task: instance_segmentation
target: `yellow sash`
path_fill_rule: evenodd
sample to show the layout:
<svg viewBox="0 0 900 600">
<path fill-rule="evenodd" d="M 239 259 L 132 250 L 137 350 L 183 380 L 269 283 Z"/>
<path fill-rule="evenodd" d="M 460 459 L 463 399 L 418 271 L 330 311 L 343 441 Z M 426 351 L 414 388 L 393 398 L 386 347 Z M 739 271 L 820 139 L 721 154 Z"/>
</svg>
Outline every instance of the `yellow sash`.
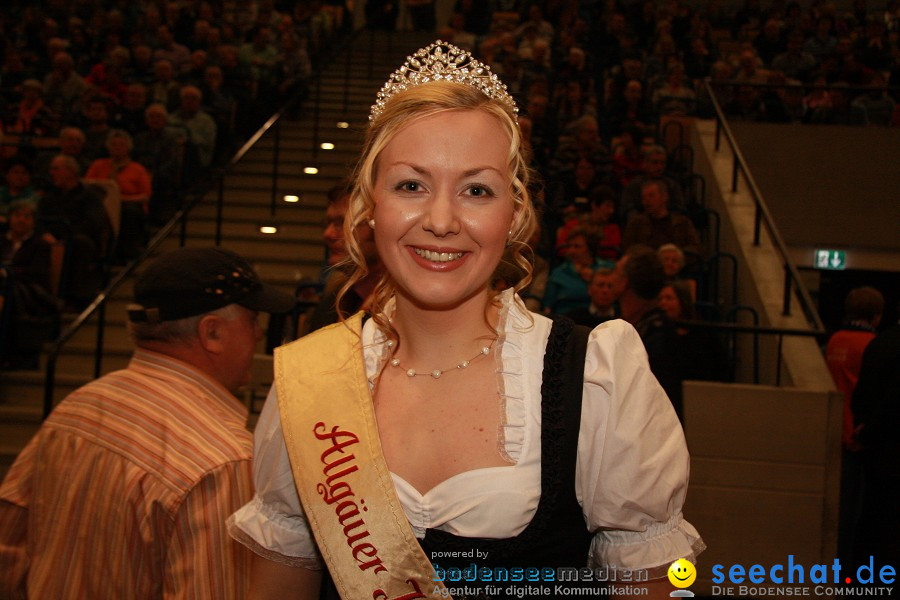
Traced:
<svg viewBox="0 0 900 600">
<path fill-rule="evenodd" d="M 366 377 L 361 345 L 361 312 L 341 324 L 332 325 L 275 350 L 275 374 L 282 428 L 296 486 L 312 530 L 341 597 L 346 600 L 410 600 L 418 598 L 446 598 L 446 592 L 417 541 L 396 495 L 383 455 Z"/>
</svg>

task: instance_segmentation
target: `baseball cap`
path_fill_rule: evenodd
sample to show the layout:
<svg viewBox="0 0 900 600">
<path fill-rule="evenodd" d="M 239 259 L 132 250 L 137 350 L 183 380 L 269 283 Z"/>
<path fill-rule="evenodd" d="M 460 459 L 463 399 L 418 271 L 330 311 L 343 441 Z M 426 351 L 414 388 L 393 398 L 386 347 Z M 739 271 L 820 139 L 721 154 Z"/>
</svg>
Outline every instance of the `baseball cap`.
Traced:
<svg viewBox="0 0 900 600">
<path fill-rule="evenodd" d="M 179 249 L 161 256 L 146 268 L 135 283 L 134 292 L 135 304 L 128 306 L 128 319 L 133 322 L 156 322 L 182 319 L 213 311 L 233 303 L 255 311 L 274 313 L 283 313 L 292 309 L 295 303 L 294 297 L 262 282 L 250 264 L 238 254 L 220 247 L 192 248 Z"/>
</svg>

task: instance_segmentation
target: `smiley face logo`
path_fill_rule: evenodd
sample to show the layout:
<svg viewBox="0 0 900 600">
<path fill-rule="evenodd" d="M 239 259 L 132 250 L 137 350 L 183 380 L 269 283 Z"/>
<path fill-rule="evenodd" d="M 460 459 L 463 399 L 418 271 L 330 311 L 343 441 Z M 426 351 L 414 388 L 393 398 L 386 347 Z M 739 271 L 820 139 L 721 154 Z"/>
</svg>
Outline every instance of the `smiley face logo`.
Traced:
<svg viewBox="0 0 900 600">
<path fill-rule="evenodd" d="M 693 564 L 685 559 L 679 559 L 671 564 L 667 573 L 670 583 L 677 588 L 686 588 L 693 584 L 696 578 L 697 573 Z"/>
</svg>

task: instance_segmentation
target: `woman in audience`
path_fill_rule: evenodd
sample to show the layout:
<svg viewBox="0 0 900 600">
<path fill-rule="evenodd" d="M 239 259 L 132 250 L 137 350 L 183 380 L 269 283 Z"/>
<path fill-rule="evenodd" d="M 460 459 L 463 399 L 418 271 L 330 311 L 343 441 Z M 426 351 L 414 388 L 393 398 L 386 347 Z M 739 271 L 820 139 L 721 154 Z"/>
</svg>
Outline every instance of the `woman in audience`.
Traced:
<svg viewBox="0 0 900 600">
<path fill-rule="evenodd" d="M 680 325 L 676 329 L 678 336 L 678 349 L 677 358 L 683 380 L 728 381 L 729 371 L 725 348 L 715 333 L 710 330 Z M 660 294 L 658 302 L 661 309 L 674 321 L 689 321 L 697 319 L 690 287 L 686 282 L 674 281 L 665 286 Z"/>
<path fill-rule="evenodd" d="M 6 173 L 5 180 L 2 186 L 0 186 L 0 223 L 5 223 L 7 219 L 6 215 L 10 206 L 14 203 L 18 201 L 35 199 L 35 191 L 31 184 L 31 171 L 30 166 L 25 162 L 20 160 L 16 160 L 9 163 Z"/>
<path fill-rule="evenodd" d="M 545 314 L 563 314 L 578 308 L 586 308 L 589 304 L 588 285 L 595 270 L 599 268 L 614 268 L 614 262 L 597 258 L 596 254 L 599 243 L 598 236 L 587 229 L 575 228 L 568 233 L 566 251 L 567 261 L 551 271 L 543 301 Z"/>
<path fill-rule="evenodd" d="M 127 259 L 135 258 L 145 240 L 145 231 L 149 202 L 152 192 L 151 174 L 141 165 L 130 157 L 133 144 L 131 136 L 123 130 L 111 130 L 107 138 L 107 149 L 110 157 L 94 160 L 85 175 L 85 179 L 103 179 L 115 181 L 118 185 L 121 199 L 121 220 L 118 250 L 120 257 Z"/>
</svg>

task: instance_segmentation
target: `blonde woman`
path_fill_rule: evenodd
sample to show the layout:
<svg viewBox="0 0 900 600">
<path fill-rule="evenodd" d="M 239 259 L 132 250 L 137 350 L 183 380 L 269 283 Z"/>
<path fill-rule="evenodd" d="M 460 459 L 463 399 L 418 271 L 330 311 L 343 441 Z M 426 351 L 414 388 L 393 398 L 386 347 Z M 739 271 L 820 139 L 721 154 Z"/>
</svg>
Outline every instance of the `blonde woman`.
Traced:
<svg viewBox="0 0 900 600">
<path fill-rule="evenodd" d="M 500 571 L 536 567 L 548 578 L 559 567 L 612 566 L 643 570 L 651 580 L 664 576 L 669 565 L 681 556 L 691 559 L 705 546 L 694 528 L 682 518 L 689 460 L 680 426 L 668 400 L 650 372 L 640 340 L 632 327 L 618 320 L 589 331 L 527 312 L 516 294 L 530 279 L 499 293 L 489 285 L 504 253 L 527 270 L 524 256 L 535 219 L 513 101 L 489 70 L 458 48 L 440 41 L 416 53 L 385 85 L 374 107 L 344 229 L 356 271 L 347 286 L 365 275 L 365 262 L 353 233 L 360 223 L 371 227 L 386 272 L 375 293 L 370 320 L 355 316 L 277 351 L 276 384 L 256 429 L 255 499 L 231 518 L 231 533 L 256 553 L 252 587 L 256 598 L 316 598 L 325 565 L 340 597 L 349 598 L 501 597 L 518 592 L 484 581 Z M 480 570 L 465 590 L 452 587 L 471 562 Z M 672 589 L 666 581 L 642 584 L 665 596 Z"/>
</svg>

